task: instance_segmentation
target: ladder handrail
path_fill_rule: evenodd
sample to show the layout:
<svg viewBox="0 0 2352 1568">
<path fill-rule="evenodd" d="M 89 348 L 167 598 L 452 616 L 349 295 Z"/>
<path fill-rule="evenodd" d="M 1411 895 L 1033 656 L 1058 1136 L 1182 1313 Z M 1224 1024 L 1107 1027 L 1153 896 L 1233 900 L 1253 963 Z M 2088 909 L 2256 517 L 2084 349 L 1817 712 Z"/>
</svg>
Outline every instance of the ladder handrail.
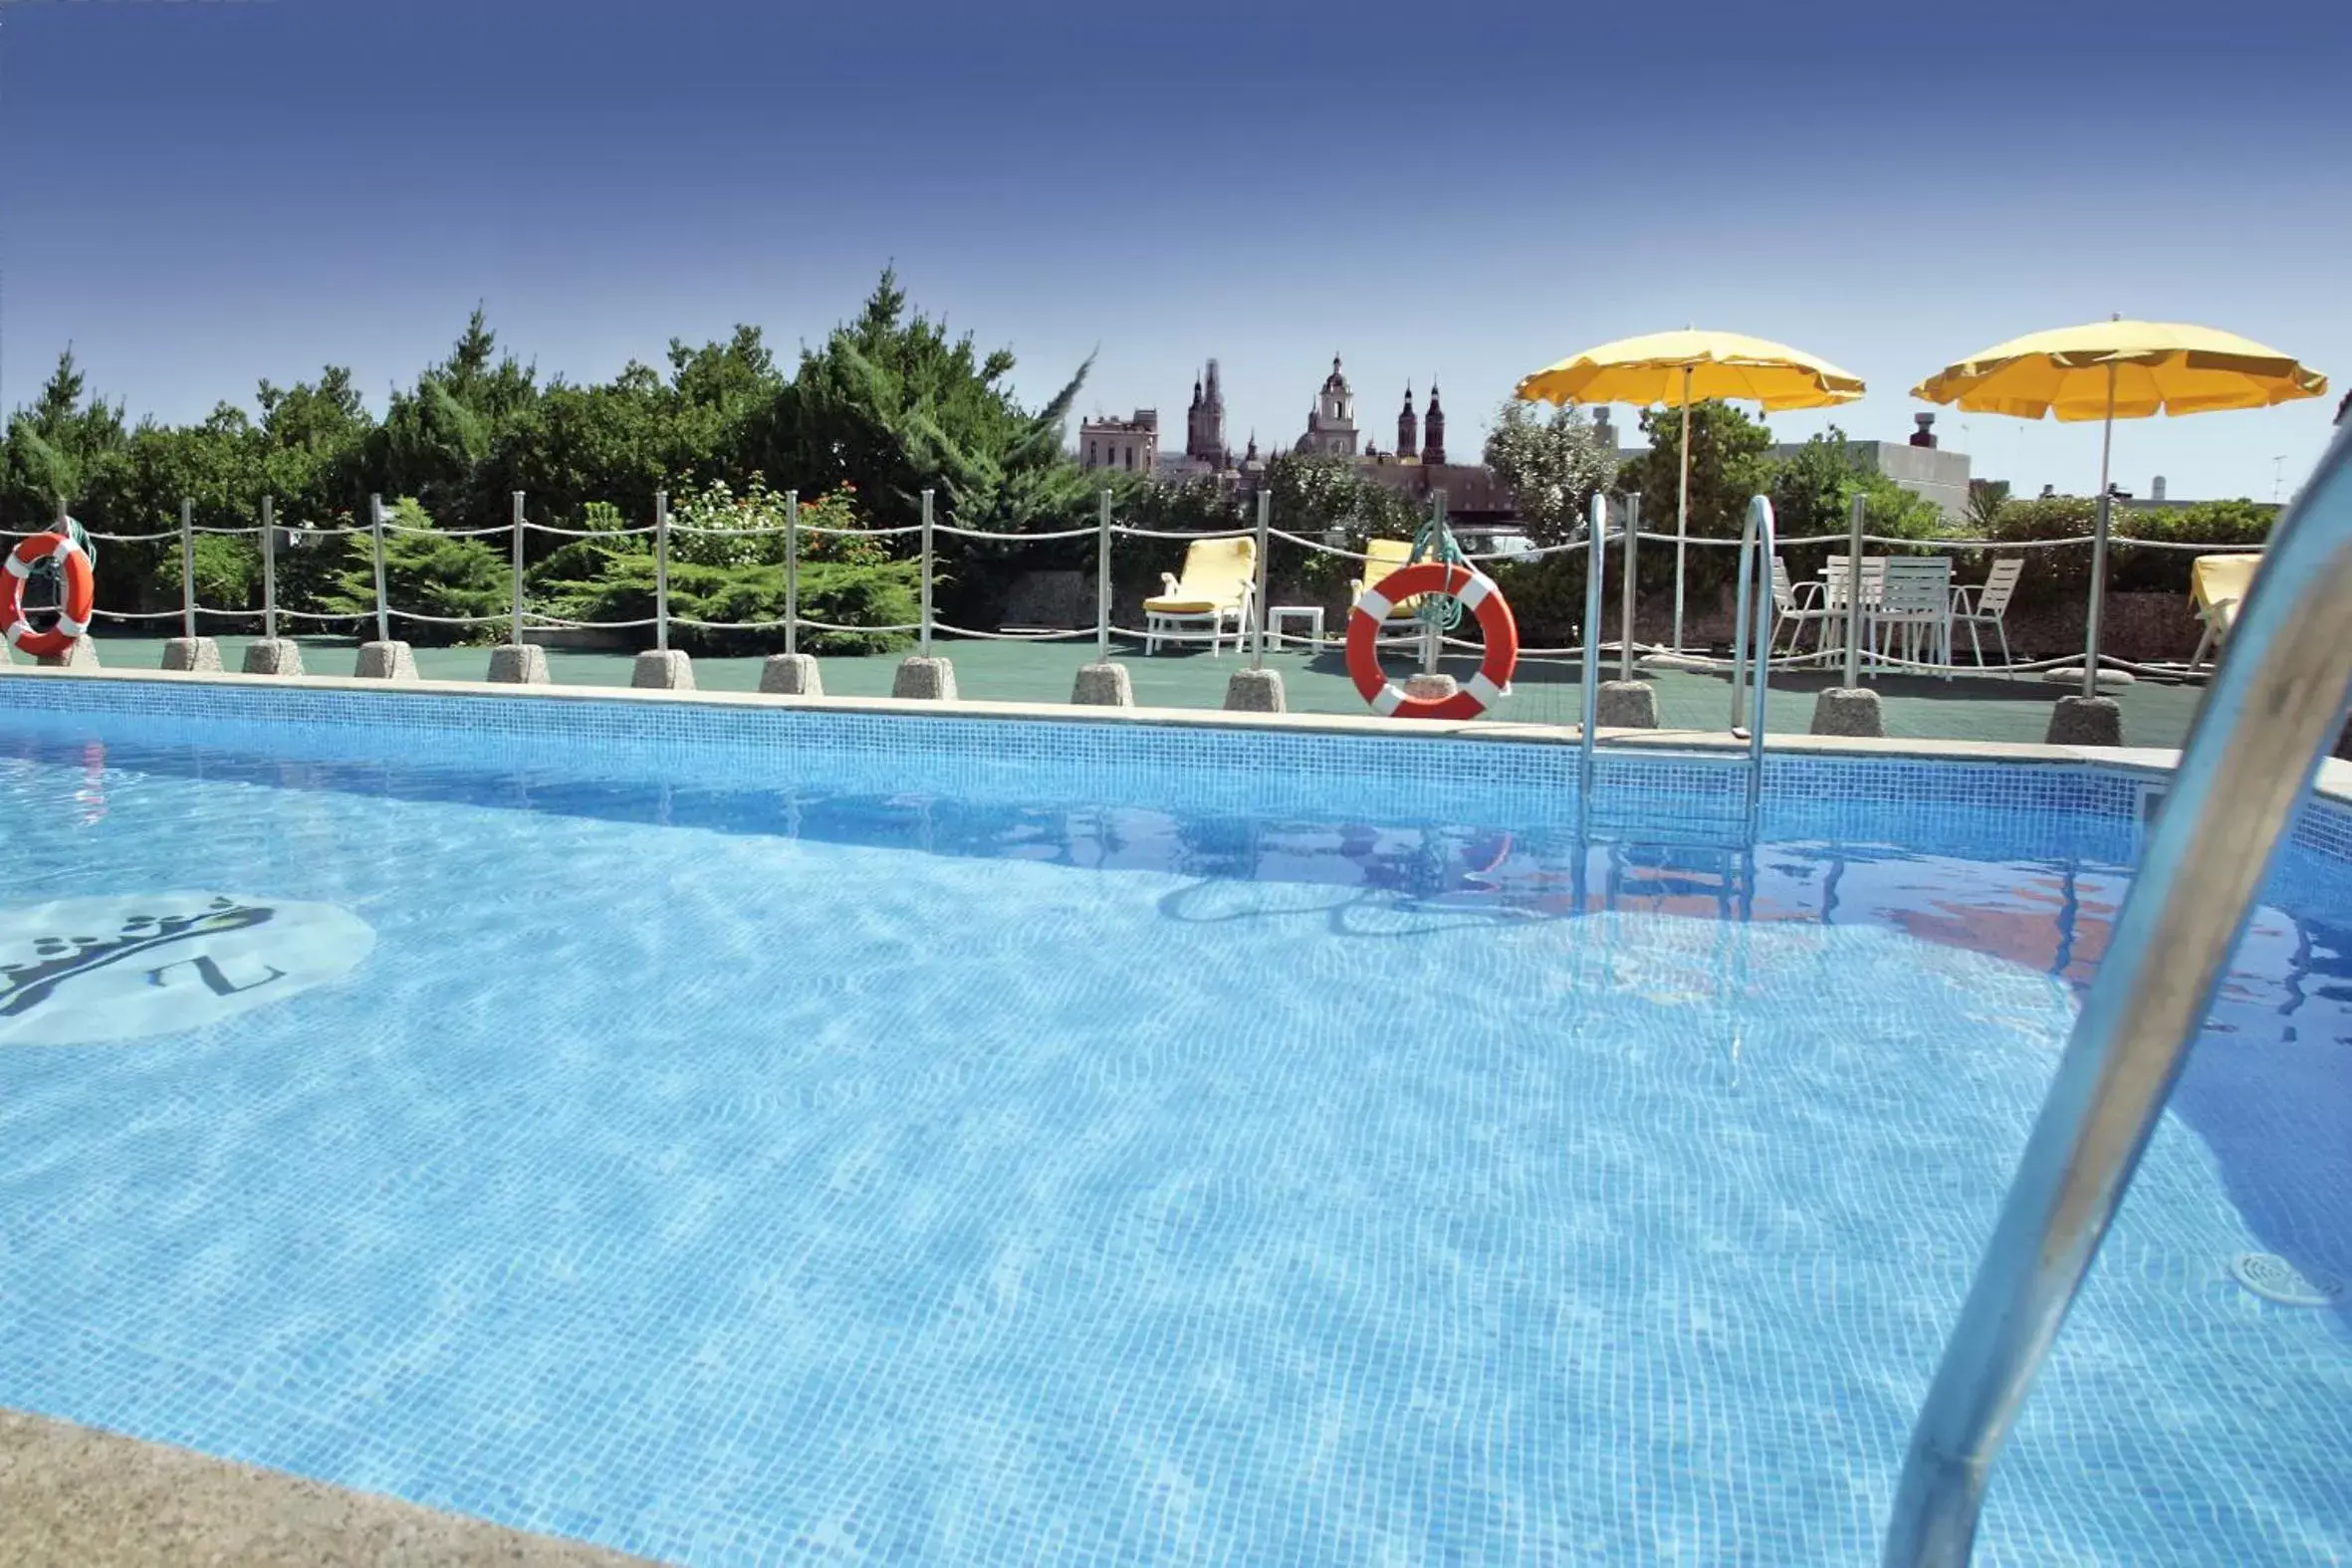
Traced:
<svg viewBox="0 0 2352 1568">
<path fill-rule="evenodd" d="M 1595 742 L 1602 586 L 1604 576 L 1608 506 L 1605 493 L 1596 491 L 1589 501 L 1587 526 L 1588 564 L 1580 674 L 1581 688 L 1580 769 L 1586 794 L 1590 793 L 1591 766 Z"/>
<path fill-rule="evenodd" d="M 1960 1568 L 1969 1561 L 1992 1464 L 2120 1205 L 2241 936 L 2277 844 L 2346 720 L 2352 689 L 2352 641 L 2340 630 L 2352 608 L 2352 426 L 2344 427 L 2271 537 L 2266 562 L 2244 600 L 2068 1041 L 1920 1415 L 1900 1478 L 1882 1558 L 1883 1568 Z"/>
<path fill-rule="evenodd" d="M 1758 495 L 1751 498 L 1743 525 L 1732 659 L 1732 734 L 1739 735 L 1743 689 L 1751 652 L 1750 608 L 1753 597 L 1755 610 L 1753 651 L 1756 669 L 1749 721 L 1750 767 L 1749 805 L 1752 817 L 1760 800 L 1770 656 L 1770 562 L 1776 559 L 1776 529 L 1773 509 L 1767 496 Z M 1763 564 L 1760 586 L 1757 569 L 1760 552 Z"/>
</svg>

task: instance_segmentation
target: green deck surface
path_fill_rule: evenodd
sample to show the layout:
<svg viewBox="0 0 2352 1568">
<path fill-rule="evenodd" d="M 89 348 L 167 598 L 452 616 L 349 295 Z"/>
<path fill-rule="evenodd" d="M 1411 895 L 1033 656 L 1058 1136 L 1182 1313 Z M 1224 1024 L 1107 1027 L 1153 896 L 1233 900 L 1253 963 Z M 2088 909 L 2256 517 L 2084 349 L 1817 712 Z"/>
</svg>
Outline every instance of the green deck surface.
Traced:
<svg viewBox="0 0 2352 1568">
<path fill-rule="evenodd" d="M 2054 701 L 2071 689 L 2033 678 L 1962 676 L 1947 680 L 1896 675 L 1871 683 L 1882 693 L 1888 733 L 1897 738 L 2039 743 Z M 1076 667 L 1093 659 L 1093 642 L 1025 643 L 940 639 L 933 651 L 953 658 L 960 697 L 968 699 L 1061 704 L 1069 702 Z M 1143 706 L 1220 709 L 1230 673 L 1249 664 L 1248 655 L 1188 649 L 1143 657 L 1138 648 L 1114 648 L 1114 658 L 1130 670 L 1136 703 Z M 2182 746 L 2204 688 L 2143 681 L 2118 691 L 2127 745 L 2170 748 Z M 1301 713 L 1365 713 L 1335 647 L 1317 654 L 1291 647 L 1266 658 L 1284 677 L 1289 707 Z M 1575 664 L 1528 661 L 1521 665 L 1512 694 L 1490 716 L 1511 721 L 1573 725 L 1580 711 Z M 1663 723 L 1670 728 L 1725 730 L 1730 718 L 1729 682 L 1719 675 L 1663 671 L 1655 676 Z M 828 696 L 887 696 L 900 655 L 821 659 L 822 679 Z M 1802 733 L 1809 725 L 1815 693 L 1834 682 L 1828 675 L 1805 673 L 1774 677 L 1767 716 L 1768 731 Z M 551 678 L 567 685 L 626 686 L 632 669 L 627 654 L 549 651 Z M 488 648 L 419 648 L 414 657 L 423 678 L 478 681 L 487 677 Z M 696 659 L 697 688 L 709 691 L 756 691 L 760 658 Z M 117 669 L 158 668 L 163 645 L 160 639 L 100 638 L 101 663 Z M 349 642 L 304 639 L 309 674 L 350 676 L 355 653 Z M 248 638 L 220 637 L 224 665 L 237 669 Z M 1464 659 L 1445 666 L 1460 676 L 1476 667 Z M 1399 676 L 1407 668 L 1402 656 L 1391 656 Z"/>
</svg>

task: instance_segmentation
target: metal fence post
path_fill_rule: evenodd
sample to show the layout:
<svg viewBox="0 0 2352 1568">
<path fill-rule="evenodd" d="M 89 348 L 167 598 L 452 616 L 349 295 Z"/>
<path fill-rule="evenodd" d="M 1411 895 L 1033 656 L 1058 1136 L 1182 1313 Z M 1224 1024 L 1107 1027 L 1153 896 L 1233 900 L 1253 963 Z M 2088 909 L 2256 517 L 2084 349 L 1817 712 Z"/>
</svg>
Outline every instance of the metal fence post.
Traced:
<svg viewBox="0 0 2352 1568">
<path fill-rule="evenodd" d="M 1098 513 L 1097 607 L 1097 663 L 1108 663 L 1111 602 L 1112 496 L 1107 488 L 1100 493 Z"/>
<path fill-rule="evenodd" d="M 666 491 L 657 491 L 655 498 L 656 607 L 655 625 L 657 651 L 668 652 L 669 540 L 668 535 L 669 515 Z"/>
<path fill-rule="evenodd" d="M 1255 614 L 1253 668 L 1262 668 L 1269 614 L 1267 598 L 1270 578 L 1269 566 L 1271 496 L 1270 490 L 1261 488 L 1257 496 L 1256 557 Z"/>
<path fill-rule="evenodd" d="M 277 613 L 275 579 L 276 531 L 274 521 L 274 498 L 266 495 L 261 499 L 261 519 L 264 589 L 264 637 L 274 642 L 277 638 Z"/>
<path fill-rule="evenodd" d="M 183 498 L 180 509 L 180 526 L 183 580 L 183 635 L 192 641 L 197 635 L 193 548 L 192 503 L 191 499 Z"/>
<path fill-rule="evenodd" d="M 797 631 L 799 588 L 799 510 L 798 490 L 787 491 L 785 498 L 787 514 L 785 577 L 786 585 L 785 610 L 785 652 L 789 655 L 797 653 Z"/>
<path fill-rule="evenodd" d="M 524 644 L 525 612 L 525 492 L 511 492 L 512 514 L 512 642 L 519 647 Z"/>
<path fill-rule="evenodd" d="M 1620 641 L 1621 639 L 1620 681 L 1632 681 L 1634 665 L 1634 630 L 1637 612 L 1635 571 L 1640 510 L 1640 493 L 1634 492 L 1626 495 L 1624 502 L 1623 550 Z"/>
<path fill-rule="evenodd" d="M 384 516 L 380 495 L 370 494 L 369 505 L 373 575 L 378 642 L 389 642 L 388 607 L 386 588 L 385 529 Z"/>
<path fill-rule="evenodd" d="M 1867 505 L 1866 496 L 1858 494 L 1852 498 L 1850 509 L 1845 650 L 1843 684 L 1848 689 L 1858 688 L 1860 665 L 1860 640 L 1862 624 L 1862 554 Z"/>
<path fill-rule="evenodd" d="M 930 657 L 932 632 L 934 491 L 926 488 L 921 494 L 921 513 L 920 655 Z"/>
<path fill-rule="evenodd" d="M 1433 610 L 1432 618 L 1423 623 L 1422 673 L 1433 674 L 1438 671 L 1444 632 L 1442 620 L 1434 615 L 1435 599 L 1425 598 L 1424 605 Z M 1432 493 L 1432 560 L 1446 560 L 1445 548 L 1450 538 L 1447 525 L 1446 494 L 1442 489 Z"/>
</svg>

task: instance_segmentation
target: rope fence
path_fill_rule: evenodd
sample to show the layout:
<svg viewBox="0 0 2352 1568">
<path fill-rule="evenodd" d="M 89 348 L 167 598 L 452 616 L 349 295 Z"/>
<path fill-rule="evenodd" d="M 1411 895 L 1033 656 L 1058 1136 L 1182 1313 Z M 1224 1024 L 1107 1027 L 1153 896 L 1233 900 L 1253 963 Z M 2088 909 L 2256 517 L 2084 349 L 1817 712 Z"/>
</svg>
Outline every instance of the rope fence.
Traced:
<svg viewBox="0 0 2352 1568">
<path fill-rule="evenodd" d="M 125 623 L 181 621 L 185 637 L 196 638 L 200 619 L 261 620 L 273 638 L 279 618 L 323 626 L 376 624 L 379 640 L 388 640 L 391 621 L 459 628 L 505 625 L 514 644 L 530 632 L 654 631 L 656 647 L 667 649 L 669 628 L 744 634 L 783 632 L 789 653 L 801 631 L 877 636 L 915 634 L 926 648 L 933 632 L 979 641 L 1047 643 L 1095 639 L 1106 656 L 1111 638 L 1150 644 L 1206 640 L 1200 633 L 1117 624 L 1110 604 L 1110 553 L 1115 539 L 1186 543 L 1243 537 L 1244 528 L 1202 531 L 1149 528 L 1115 522 L 1107 491 L 1095 526 L 1031 533 L 986 530 L 939 522 L 932 516 L 933 492 L 923 492 L 924 522 L 882 528 L 801 524 L 797 491 L 785 493 L 786 524 L 736 527 L 678 523 L 668 516 L 666 494 L 656 497 L 656 519 L 649 524 L 588 530 L 528 520 L 518 491 L 511 524 L 450 530 L 402 523 L 372 495 L 367 525 L 278 525 L 265 499 L 260 527 L 195 526 L 185 501 L 179 529 L 136 533 L 83 532 L 85 539 L 116 546 L 180 541 L 183 604 L 177 609 L 134 611 L 96 609 L 95 617 Z M 1097 560 L 1096 617 L 1093 626 L 987 628 L 950 623 L 931 613 L 936 535 L 1012 548 L 1095 539 Z M 833 622 L 803 614 L 798 606 L 801 536 L 885 540 L 920 535 L 920 617 L 912 622 L 864 625 Z M 551 613 L 528 604 L 526 539 L 534 534 L 567 540 L 653 540 L 656 570 L 654 615 L 592 621 Z M 452 616 L 399 608 L 388 601 L 384 540 L 389 535 L 471 540 L 512 538 L 512 608 L 502 613 Z M 669 609 L 672 536 L 765 541 L 782 545 L 787 577 L 786 614 L 754 621 L 711 621 Z M 280 605 L 276 565 L 281 549 L 302 549 L 314 540 L 369 537 L 375 603 L 368 609 L 324 611 Z M 263 558 L 263 604 L 258 610 L 197 604 L 194 540 L 197 536 L 259 539 Z M 2094 535 L 2025 540 L 1900 538 L 1848 532 L 1781 539 L 1780 550 L 1853 544 L 1960 555 L 2079 548 L 2095 544 Z M 2081 665 L 2083 655 L 1993 663 L 1920 661 L 1867 647 L 1858 661 L 1874 673 L 2016 675 Z M 1730 671 L 1733 660 L 1621 637 L 1602 646 L 1625 661 L 1669 655 L 1680 669 Z M 1262 514 L 1258 538 L 1362 566 L 1370 553 L 1271 526 Z M 2108 547 L 2203 553 L 2259 554 L 2259 546 L 2141 539 L 2111 533 Z M 1739 550 L 1740 539 L 1684 536 L 1634 527 L 1613 532 L 1609 540 Z M 1525 563 L 1589 546 L 1577 542 L 1463 554 L 1468 561 Z M 1797 652 L 1793 644 L 1769 662 L 1778 671 L 1828 669 L 1847 657 L 1841 646 Z M 1254 635 L 1261 655 L 1269 639 L 1264 549 L 1249 599 L 1255 609 L 1236 637 Z M 2180 676 L 2192 665 L 2119 659 L 2102 653 L 2098 663 L 2137 675 Z M 1429 629 L 1411 636 L 1431 651 L 1476 653 L 1481 643 Z M 1523 659 L 1580 659 L 1586 648 L 1581 642 L 1559 647 L 1522 647 Z M 1630 559 L 1624 568 L 1626 605 L 1634 600 Z M 1443 520 L 1444 497 L 1435 497 L 1433 523 Z M 0 539 L 31 538 L 31 531 L 7 531 Z"/>
</svg>

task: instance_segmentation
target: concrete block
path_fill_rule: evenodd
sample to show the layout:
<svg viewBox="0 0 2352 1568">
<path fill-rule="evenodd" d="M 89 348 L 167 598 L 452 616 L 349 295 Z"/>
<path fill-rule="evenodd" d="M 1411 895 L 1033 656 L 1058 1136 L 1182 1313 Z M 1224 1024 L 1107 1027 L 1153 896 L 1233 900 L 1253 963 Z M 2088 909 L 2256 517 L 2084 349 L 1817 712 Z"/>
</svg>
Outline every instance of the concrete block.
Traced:
<svg viewBox="0 0 2352 1568">
<path fill-rule="evenodd" d="M 404 641 L 367 641 L 358 648 L 354 678 L 370 678 L 397 681 L 414 681 L 418 679 L 411 646 Z"/>
<path fill-rule="evenodd" d="M 220 672 L 223 668 L 217 639 L 199 636 L 194 638 L 182 637 L 168 639 L 165 644 L 160 667 L 166 671 L 199 672 Z"/>
<path fill-rule="evenodd" d="M 952 663 L 948 658 L 916 655 L 904 658 L 894 674 L 892 693 L 893 698 L 947 701 L 957 700 L 957 689 Z"/>
<path fill-rule="evenodd" d="M 2045 683 L 2080 688 L 2084 672 L 2080 666 L 2062 666 L 2043 671 L 2041 678 Z M 2102 666 L 2097 675 L 2097 686 L 2102 689 L 2118 689 L 2136 684 L 2136 677 L 2128 671 Z"/>
<path fill-rule="evenodd" d="M 2055 746 L 2119 747 L 2124 744 L 2120 708 L 2112 698 L 2068 696 L 2059 699 L 2053 709 L 2046 734 L 2046 743 Z"/>
<path fill-rule="evenodd" d="M 1244 669 L 1235 671 L 1229 680 L 1224 706 L 1225 711 L 1261 713 L 1283 713 L 1287 711 L 1285 688 L 1281 672 L 1274 669 Z"/>
<path fill-rule="evenodd" d="M 527 645 L 501 645 L 492 650 L 488 674 L 489 682 L 503 684 L 541 685 L 552 683 L 544 647 Z"/>
<path fill-rule="evenodd" d="M 1817 736 L 1869 738 L 1883 738 L 1886 734 L 1880 694 L 1872 688 L 1828 688 L 1818 694 L 1809 732 Z"/>
<path fill-rule="evenodd" d="M 1082 665 L 1076 673 L 1072 699 L 1072 704 L 1123 707 L 1134 706 L 1130 671 L 1124 666 L 1106 662 Z"/>
<path fill-rule="evenodd" d="M 1419 701 L 1445 701 L 1457 695 L 1459 687 L 1455 678 L 1450 675 L 1422 673 L 1409 676 L 1403 688 L 1408 699 Z"/>
<path fill-rule="evenodd" d="M 73 640 L 63 653 L 37 655 L 36 664 L 42 667 L 76 669 L 95 669 L 100 667 L 100 658 L 93 639 L 86 635 Z"/>
<path fill-rule="evenodd" d="M 819 665 L 815 656 L 803 653 L 770 655 L 764 662 L 758 689 L 764 694 L 822 697 L 823 690 Z"/>
<path fill-rule="evenodd" d="M 1596 726 L 1600 728 L 1623 728 L 1656 729 L 1660 723 L 1656 689 L 1651 684 L 1641 681 L 1612 681 L 1600 683 L 1596 693 Z"/>
<path fill-rule="evenodd" d="M 630 686 L 635 689 L 691 691 L 696 689 L 690 658 L 686 653 L 676 650 L 645 650 L 635 655 Z"/>
<path fill-rule="evenodd" d="M 305 673 L 300 645 L 291 639 L 279 638 L 262 638 L 250 643 L 245 650 L 242 667 L 244 674 L 255 675 L 300 677 Z"/>
</svg>

